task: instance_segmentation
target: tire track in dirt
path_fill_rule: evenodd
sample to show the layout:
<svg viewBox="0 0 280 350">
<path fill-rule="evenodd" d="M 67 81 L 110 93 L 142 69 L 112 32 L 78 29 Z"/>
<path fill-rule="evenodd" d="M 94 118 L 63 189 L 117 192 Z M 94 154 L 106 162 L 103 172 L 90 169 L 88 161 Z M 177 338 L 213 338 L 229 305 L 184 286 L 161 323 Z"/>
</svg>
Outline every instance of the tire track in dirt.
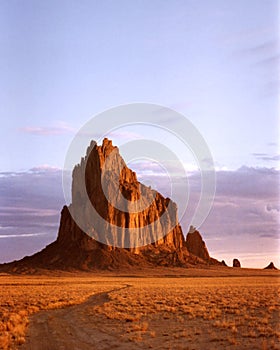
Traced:
<svg viewBox="0 0 280 350">
<path fill-rule="evenodd" d="M 26 337 L 26 342 L 18 348 L 22 350 L 92 350 L 96 349 L 101 350 L 119 348 L 117 341 L 118 334 L 114 334 L 108 325 L 106 326 L 97 315 L 89 314 L 89 310 L 98 305 L 101 305 L 110 300 L 109 293 L 117 291 L 131 287 L 131 285 L 125 285 L 124 287 L 113 289 L 106 292 L 96 294 L 87 299 L 84 303 L 67 307 L 62 309 L 42 311 L 36 314 L 31 317 Z M 116 347 L 111 345 L 116 343 Z"/>
</svg>

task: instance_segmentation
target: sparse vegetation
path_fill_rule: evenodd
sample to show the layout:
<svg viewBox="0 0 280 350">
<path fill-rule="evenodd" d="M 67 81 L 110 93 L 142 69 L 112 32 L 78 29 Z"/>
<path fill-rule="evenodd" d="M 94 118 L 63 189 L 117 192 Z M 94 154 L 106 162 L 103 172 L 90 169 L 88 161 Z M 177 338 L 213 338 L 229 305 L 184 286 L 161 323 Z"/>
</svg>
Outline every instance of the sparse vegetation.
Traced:
<svg viewBox="0 0 280 350">
<path fill-rule="evenodd" d="M 195 349 L 204 349 L 207 342 L 216 343 L 215 348 L 219 343 L 222 349 L 225 344 L 229 348 L 241 344 L 241 348 L 256 349 L 263 349 L 263 343 L 270 349 L 274 349 L 279 340 L 279 285 L 277 280 L 272 281 L 265 278 L 247 277 L 249 278 L 232 277 L 228 278 L 192 278 L 144 280 L 138 280 L 131 288 L 109 293 L 110 301 L 101 306 L 95 306 L 94 312 L 102 314 L 109 319 L 115 319 L 126 325 L 125 320 L 139 324 L 144 322 L 148 325 L 145 334 L 141 334 L 141 339 L 137 337 L 138 341 L 147 341 L 151 334 L 156 334 L 160 337 L 172 338 L 180 343 L 184 337 L 185 343 L 190 345 L 197 344 Z M 127 326 L 129 334 L 133 331 L 133 327 Z"/>
<path fill-rule="evenodd" d="M 0 349 L 3 350 L 16 348 L 20 344 L 24 343 L 25 339 L 26 328 L 29 323 L 28 315 L 29 316 L 41 310 L 55 309 L 81 303 L 87 299 L 91 295 L 113 289 L 115 284 L 90 278 L 69 278 L 65 277 L 53 278 L 48 276 L 44 277 L 40 276 L 36 277 L 20 276 L 0 276 Z"/>
<path fill-rule="evenodd" d="M 156 348 L 165 349 L 261 349 L 279 349 L 279 282 L 277 277 L 232 277 L 166 278 L 94 277 L 61 277 L 57 278 L 43 277 L 4 277 L 0 276 L 0 349 L 12 349 L 23 343 L 30 315 L 40 310 L 59 308 L 83 302 L 91 295 L 102 292 L 108 292 L 105 302 L 94 306 L 87 306 L 86 316 L 90 327 L 91 321 L 104 327 L 103 332 L 114 332 L 114 341 L 124 344 L 124 349 L 131 347 L 138 349 Z"/>
</svg>

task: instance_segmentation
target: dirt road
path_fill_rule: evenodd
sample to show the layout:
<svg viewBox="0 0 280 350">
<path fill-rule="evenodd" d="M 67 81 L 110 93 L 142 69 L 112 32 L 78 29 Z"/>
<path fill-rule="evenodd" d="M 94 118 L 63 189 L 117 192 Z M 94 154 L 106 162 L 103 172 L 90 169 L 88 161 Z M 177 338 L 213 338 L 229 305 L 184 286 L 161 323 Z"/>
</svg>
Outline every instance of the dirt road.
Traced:
<svg viewBox="0 0 280 350">
<path fill-rule="evenodd" d="M 19 347 L 20 350 L 92 350 L 96 349 L 100 350 L 111 349 L 131 349 L 131 343 L 117 345 L 120 341 L 120 336 L 118 328 L 113 320 L 104 321 L 104 319 L 97 316 L 92 312 L 93 306 L 101 305 L 109 300 L 108 293 L 113 291 L 113 290 L 106 293 L 100 293 L 89 298 L 85 303 L 61 309 L 40 312 L 31 317 L 26 339 L 26 343 Z M 129 288 L 129 284 L 125 286 L 114 290 L 114 291 Z"/>
<path fill-rule="evenodd" d="M 279 344 L 279 276 L 275 278 L 260 277 L 196 278 L 164 278 L 160 279 L 148 278 L 127 278 L 119 280 L 107 287 L 107 291 L 92 296 L 84 303 L 66 308 L 39 312 L 31 317 L 25 343 L 18 350 L 145 350 L 149 349 L 158 350 L 225 350 L 252 349 L 261 350 L 265 349 L 272 350 L 280 349 Z"/>
</svg>

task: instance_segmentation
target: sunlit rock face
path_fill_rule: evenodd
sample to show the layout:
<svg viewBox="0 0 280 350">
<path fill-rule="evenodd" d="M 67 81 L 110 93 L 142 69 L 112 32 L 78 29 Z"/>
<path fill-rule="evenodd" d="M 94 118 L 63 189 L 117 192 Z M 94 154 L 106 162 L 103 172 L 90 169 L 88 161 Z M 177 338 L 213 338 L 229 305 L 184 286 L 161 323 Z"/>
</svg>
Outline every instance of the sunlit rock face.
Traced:
<svg viewBox="0 0 280 350">
<path fill-rule="evenodd" d="M 81 270 L 120 269 L 165 266 L 189 267 L 194 265 L 217 264 L 222 264 L 210 257 L 199 231 L 189 232 L 186 241 L 177 217 L 177 206 L 171 199 L 163 197 L 160 193 L 139 182 L 135 173 L 127 167 L 117 147 L 113 146 L 111 141 L 105 138 L 99 147 L 93 140 L 88 148 L 85 157 L 74 167 L 72 175 L 72 203 L 68 206 L 64 206 L 61 212 L 60 225 L 57 239 L 40 252 L 16 262 L 4 265 L 6 270 L 21 271 L 28 271 L 36 268 L 59 269 L 69 270 L 76 269 Z"/>
<path fill-rule="evenodd" d="M 74 168 L 72 186 L 72 203 L 69 211 L 79 218 L 76 222 L 81 225 L 85 232 L 97 240 L 113 247 L 131 248 L 135 253 L 139 252 L 141 247 L 148 245 L 152 243 L 157 247 L 163 244 L 171 249 L 182 249 L 184 240 L 182 230 L 178 222 L 176 204 L 168 198 L 164 198 L 161 194 L 138 182 L 135 172 L 128 168 L 120 154 L 118 148 L 112 145 L 112 141 L 104 139 L 101 147 L 93 141 L 87 151 L 86 157 L 81 159 L 81 163 Z M 93 207 L 96 214 L 93 218 Z"/>
</svg>

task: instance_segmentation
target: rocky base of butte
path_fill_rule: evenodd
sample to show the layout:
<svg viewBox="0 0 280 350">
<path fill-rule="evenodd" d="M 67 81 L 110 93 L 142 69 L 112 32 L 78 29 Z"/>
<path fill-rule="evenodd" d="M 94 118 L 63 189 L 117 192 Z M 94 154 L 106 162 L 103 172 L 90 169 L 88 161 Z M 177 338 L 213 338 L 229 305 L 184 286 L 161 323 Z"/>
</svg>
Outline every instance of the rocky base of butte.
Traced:
<svg viewBox="0 0 280 350">
<path fill-rule="evenodd" d="M 192 227 L 185 238 L 177 218 L 177 206 L 173 201 L 139 182 L 135 173 L 127 167 L 117 147 L 113 146 L 111 140 L 105 139 L 100 147 L 93 140 L 87 151 L 86 157 L 74 168 L 72 178 L 72 202 L 68 207 L 64 206 L 61 213 L 60 225 L 57 239 L 41 251 L 33 255 L 11 263 L 0 265 L 0 271 L 6 271 L 11 270 L 17 272 L 36 269 L 83 270 L 87 271 L 104 269 L 105 270 L 160 266 L 171 267 L 187 267 L 197 265 L 224 265 L 211 257 L 199 232 Z M 106 185 L 108 195 L 114 197 L 119 191 L 130 202 L 134 202 L 142 198 L 143 203 L 149 203 L 146 207 L 138 212 L 126 212 L 116 208 L 108 201 L 103 191 L 104 180 Z M 139 248 L 134 236 L 127 237 L 124 230 L 123 236 L 115 232 L 109 227 L 113 225 L 130 229 L 149 226 Z M 99 215 L 108 223 L 108 231 L 102 232 L 103 236 L 99 238 L 100 224 L 89 219 L 89 205 L 93 205 Z M 73 209 L 78 211 L 83 222 L 89 222 L 87 229 L 90 235 L 85 233 L 76 223 L 72 217 Z M 121 242 L 126 242 L 133 248 L 118 248 Z M 82 185 L 84 177 L 86 186 Z M 89 201 L 83 199 L 88 195 Z M 163 230 L 168 234 L 163 235 Z"/>
</svg>

